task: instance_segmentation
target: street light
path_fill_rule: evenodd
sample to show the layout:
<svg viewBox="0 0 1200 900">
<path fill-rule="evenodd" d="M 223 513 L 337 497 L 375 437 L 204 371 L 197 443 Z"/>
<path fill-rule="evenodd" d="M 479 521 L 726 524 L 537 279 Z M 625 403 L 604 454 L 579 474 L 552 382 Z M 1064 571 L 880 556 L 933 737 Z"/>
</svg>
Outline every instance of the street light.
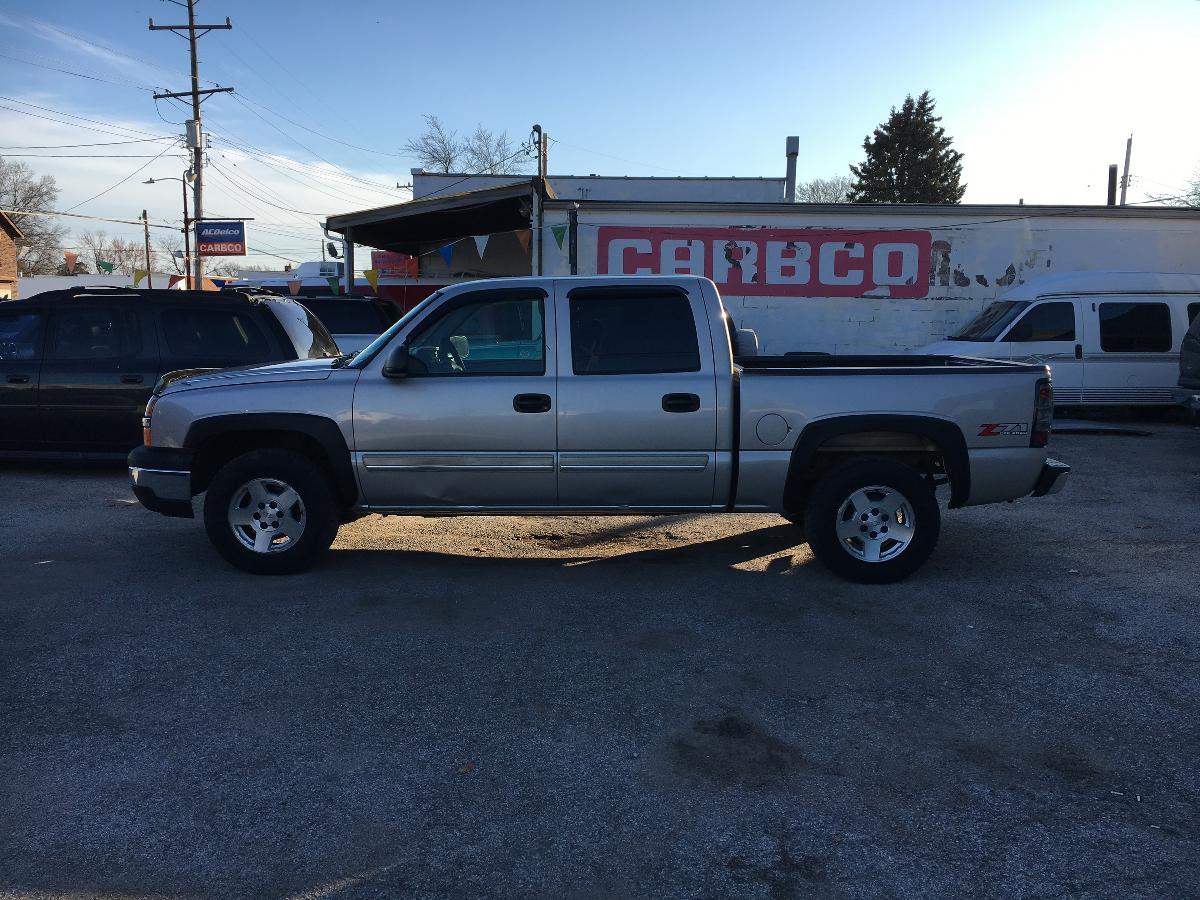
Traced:
<svg viewBox="0 0 1200 900">
<path fill-rule="evenodd" d="M 164 178 L 148 178 L 143 184 L 151 184 L 171 180 L 180 182 L 182 186 L 183 202 L 183 226 L 182 230 L 185 244 L 184 257 L 185 286 L 190 278 L 191 266 L 190 235 L 190 224 L 187 194 L 187 186 L 196 180 L 193 170 L 189 168 L 184 174 L 183 178 L 168 177 Z M 199 285 L 194 286 L 199 289 Z"/>
</svg>

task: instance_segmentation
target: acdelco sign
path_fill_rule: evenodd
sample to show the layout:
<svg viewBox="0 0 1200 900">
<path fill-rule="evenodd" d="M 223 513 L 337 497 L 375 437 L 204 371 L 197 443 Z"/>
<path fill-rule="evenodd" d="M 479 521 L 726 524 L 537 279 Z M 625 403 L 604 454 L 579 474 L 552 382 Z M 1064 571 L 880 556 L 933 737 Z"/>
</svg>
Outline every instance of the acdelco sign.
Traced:
<svg viewBox="0 0 1200 900">
<path fill-rule="evenodd" d="M 921 298 L 928 293 L 931 241 L 929 231 L 877 231 L 687 227 L 645 227 L 601 226 L 598 230 L 597 274 L 702 275 L 712 279 L 724 293 L 735 295 L 838 297 L 883 296 L 899 299 Z"/>
<path fill-rule="evenodd" d="M 202 256 L 242 256 L 246 254 L 245 224 L 239 221 L 204 221 L 196 224 L 196 236 L 198 253 Z"/>
</svg>

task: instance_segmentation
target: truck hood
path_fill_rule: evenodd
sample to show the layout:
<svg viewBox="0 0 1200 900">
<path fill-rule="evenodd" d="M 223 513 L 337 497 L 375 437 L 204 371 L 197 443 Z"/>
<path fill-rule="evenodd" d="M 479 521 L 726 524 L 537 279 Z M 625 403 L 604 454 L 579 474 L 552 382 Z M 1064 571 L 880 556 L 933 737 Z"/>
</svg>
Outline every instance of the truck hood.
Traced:
<svg viewBox="0 0 1200 900">
<path fill-rule="evenodd" d="M 294 360 L 293 361 L 264 365 L 218 369 L 188 369 L 171 372 L 162 376 L 156 388 L 156 393 L 173 393 L 179 391 L 220 386 L 243 384 L 258 384 L 267 382 L 324 380 L 329 377 L 330 373 L 339 360 L 335 358 Z"/>
<path fill-rule="evenodd" d="M 981 358 L 1005 358 L 998 354 L 995 343 L 964 341 L 944 340 L 926 344 L 913 352 L 923 355 L 963 356 Z"/>
</svg>

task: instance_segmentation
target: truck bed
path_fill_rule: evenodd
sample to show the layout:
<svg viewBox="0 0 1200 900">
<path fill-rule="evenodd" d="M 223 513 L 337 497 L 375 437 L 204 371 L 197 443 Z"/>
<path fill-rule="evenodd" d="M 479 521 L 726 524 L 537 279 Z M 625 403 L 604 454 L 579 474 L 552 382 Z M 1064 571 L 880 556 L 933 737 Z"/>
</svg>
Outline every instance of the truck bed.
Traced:
<svg viewBox="0 0 1200 900">
<path fill-rule="evenodd" d="M 1017 362 L 947 355 L 835 355 L 798 353 L 781 356 L 736 357 L 735 362 L 745 372 L 769 372 L 782 375 L 863 374 L 879 375 L 928 374 L 955 374 L 1023 372 L 1040 372 L 1045 366 Z"/>
</svg>

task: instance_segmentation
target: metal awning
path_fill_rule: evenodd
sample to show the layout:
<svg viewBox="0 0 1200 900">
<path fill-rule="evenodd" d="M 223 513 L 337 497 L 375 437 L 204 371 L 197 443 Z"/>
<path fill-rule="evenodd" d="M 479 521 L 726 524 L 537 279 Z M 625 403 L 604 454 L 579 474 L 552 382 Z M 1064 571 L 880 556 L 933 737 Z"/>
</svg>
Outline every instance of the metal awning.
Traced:
<svg viewBox="0 0 1200 900">
<path fill-rule="evenodd" d="M 423 198 L 409 202 L 327 217 L 327 230 L 344 235 L 351 230 L 354 243 L 380 249 L 415 255 L 430 243 L 459 239 L 467 235 L 496 233 L 530 227 L 536 178 L 526 182 L 454 194 Z"/>
</svg>

